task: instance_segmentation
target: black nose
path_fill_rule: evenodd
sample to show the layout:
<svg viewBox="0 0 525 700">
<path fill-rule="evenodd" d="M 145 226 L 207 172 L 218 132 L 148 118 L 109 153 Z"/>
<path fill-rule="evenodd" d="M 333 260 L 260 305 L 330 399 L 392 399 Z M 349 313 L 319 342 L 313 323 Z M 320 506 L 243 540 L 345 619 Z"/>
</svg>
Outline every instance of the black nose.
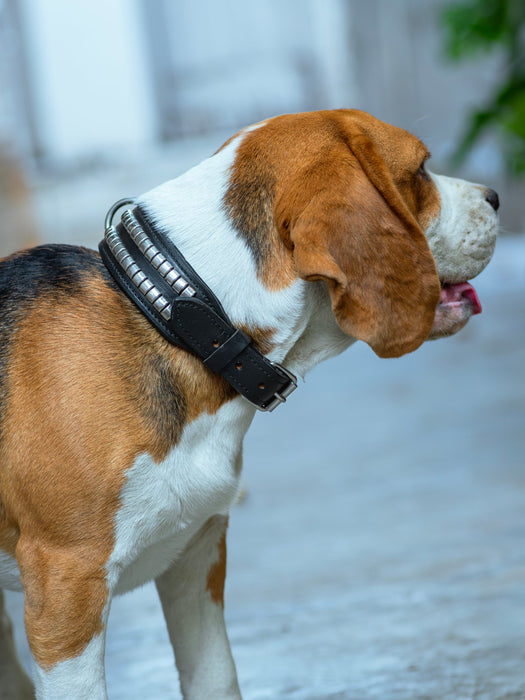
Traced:
<svg viewBox="0 0 525 700">
<path fill-rule="evenodd" d="M 496 212 L 499 208 L 500 204 L 498 195 L 496 191 L 492 189 L 487 188 L 485 191 L 485 199 L 493 208 Z"/>
</svg>

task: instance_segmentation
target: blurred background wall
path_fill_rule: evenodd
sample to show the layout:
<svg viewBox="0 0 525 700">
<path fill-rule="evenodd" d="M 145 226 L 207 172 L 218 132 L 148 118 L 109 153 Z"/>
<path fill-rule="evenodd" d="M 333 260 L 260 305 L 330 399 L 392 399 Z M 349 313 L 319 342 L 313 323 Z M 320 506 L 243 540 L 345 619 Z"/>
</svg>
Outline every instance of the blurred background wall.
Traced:
<svg viewBox="0 0 525 700">
<path fill-rule="evenodd" d="M 0 0 L 0 206 L 3 214 L 0 229 L 0 254 L 39 240 L 95 244 L 101 236 L 104 213 L 115 199 L 138 193 L 178 174 L 211 153 L 238 128 L 279 113 L 345 106 L 358 107 L 417 134 L 428 144 L 433 154 L 432 169 L 451 172 L 449 160 L 461 136 L 469 110 L 483 103 L 501 79 L 505 56 L 497 50 L 463 63 L 452 63 L 445 57 L 442 14 L 449 0 L 220 0 Z M 490 132 L 478 141 L 457 174 L 486 183 L 501 191 L 503 227 L 511 231 L 525 231 L 525 211 L 522 205 L 523 182 L 507 176 L 497 138 Z"/>
</svg>

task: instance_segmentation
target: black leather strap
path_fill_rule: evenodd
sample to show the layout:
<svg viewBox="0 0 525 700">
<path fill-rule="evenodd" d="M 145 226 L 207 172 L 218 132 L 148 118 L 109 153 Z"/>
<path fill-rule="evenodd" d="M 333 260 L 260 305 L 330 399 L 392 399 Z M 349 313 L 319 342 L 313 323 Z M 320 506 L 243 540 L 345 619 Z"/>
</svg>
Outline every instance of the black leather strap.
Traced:
<svg viewBox="0 0 525 700">
<path fill-rule="evenodd" d="M 251 338 L 241 330 L 236 330 L 234 334 L 229 337 L 222 345 L 215 341 L 212 346 L 217 348 L 213 353 L 203 360 L 204 364 L 214 372 L 218 373 L 222 370 L 231 362 L 232 358 L 236 358 L 251 342 Z"/>
<path fill-rule="evenodd" d="M 105 238 L 99 245 L 101 257 L 109 271 L 122 290 L 137 306 L 167 340 L 198 356 L 208 368 L 221 375 L 242 395 L 262 410 L 272 410 L 296 388 L 296 378 L 284 368 L 263 356 L 252 343 L 252 339 L 243 331 L 234 327 L 217 298 L 195 271 L 172 242 L 155 229 L 142 211 L 138 207 L 133 210 L 134 217 L 161 255 L 191 287 L 191 296 L 180 296 L 155 267 L 154 259 L 150 262 L 141 251 L 123 224 L 111 229 L 118 239 L 121 252 L 124 245 L 127 265 L 130 259 L 137 265 L 154 287 L 171 306 L 171 312 L 167 318 L 146 297 L 143 292 L 130 279 L 108 243 L 108 230 Z"/>
</svg>

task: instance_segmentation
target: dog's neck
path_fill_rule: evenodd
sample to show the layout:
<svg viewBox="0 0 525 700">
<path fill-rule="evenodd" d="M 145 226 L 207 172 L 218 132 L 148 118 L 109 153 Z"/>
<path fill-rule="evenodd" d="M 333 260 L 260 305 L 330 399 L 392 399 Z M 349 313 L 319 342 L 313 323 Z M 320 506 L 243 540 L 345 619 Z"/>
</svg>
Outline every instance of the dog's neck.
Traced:
<svg viewBox="0 0 525 700">
<path fill-rule="evenodd" d="M 268 355 L 270 359 L 282 363 L 293 372 L 302 376 L 314 366 L 323 360 L 340 353 L 353 342 L 338 328 L 330 308 L 330 300 L 323 283 L 298 280 L 280 291 L 271 291 L 259 280 L 253 255 L 226 215 L 223 204 L 223 198 L 228 182 L 230 170 L 238 143 L 237 138 L 216 154 L 176 179 L 167 182 L 148 192 L 137 200 L 156 226 L 175 243 L 185 257 L 219 299 L 234 325 L 246 328 L 248 332 L 257 330 L 269 333 L 272 348 Z"/>
</svg>

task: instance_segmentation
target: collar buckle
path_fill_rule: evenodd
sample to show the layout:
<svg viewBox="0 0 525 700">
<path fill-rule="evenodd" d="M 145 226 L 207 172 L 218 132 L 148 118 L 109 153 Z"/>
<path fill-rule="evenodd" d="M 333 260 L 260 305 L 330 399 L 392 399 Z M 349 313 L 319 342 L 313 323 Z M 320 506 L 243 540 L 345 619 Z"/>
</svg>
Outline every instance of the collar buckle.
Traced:
<svg viewBox="0 0 525 700">
<path fill-rule="evenodd" d="M 286 402 L 286 400 L 297 388 L 297 377 L 289 370 L 279 363 L 274 362 L 270 362 L 271 365 L 285 374 L 290 381 L 286 387 L 278 392 L 275 392 L 273 399 L 264 407 L 247 400 L 259 410 L 263 412 L 272 412 L 280 405 Z"/>
</svg>

